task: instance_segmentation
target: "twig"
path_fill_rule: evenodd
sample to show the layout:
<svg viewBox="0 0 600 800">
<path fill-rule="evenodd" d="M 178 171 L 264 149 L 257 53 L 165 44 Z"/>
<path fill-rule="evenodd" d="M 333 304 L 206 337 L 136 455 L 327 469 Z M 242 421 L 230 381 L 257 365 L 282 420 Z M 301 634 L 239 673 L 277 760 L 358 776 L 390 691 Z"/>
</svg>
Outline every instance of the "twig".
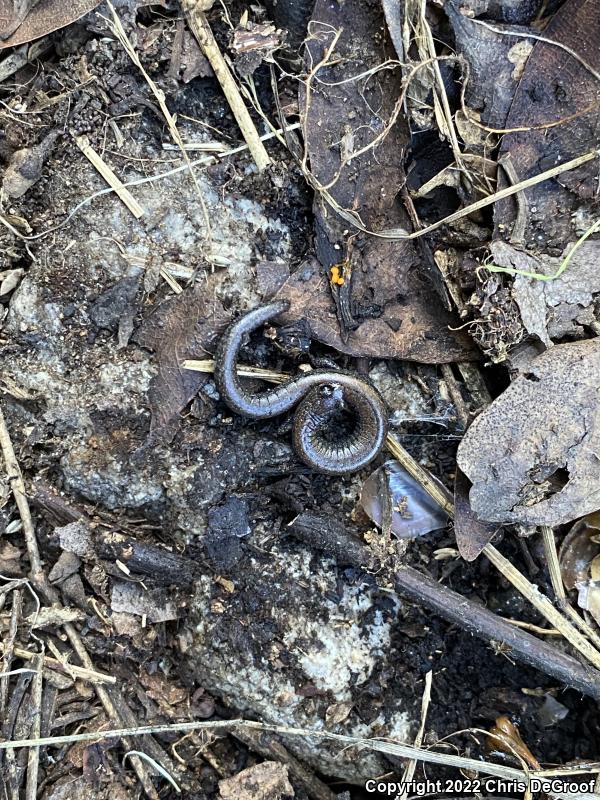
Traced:
<svg viewBox="0 0 600 800">
<path fill-rule="evenodd" d="M 220 153 L 218 157 L 210 155 L 201 157 L 183 165 L 167 170 L 158 174 L 136 179 L 123 183 L 123 187 L 132 187 L 156 182 L 168 178 L 197 166 L 207 166 L 215 163 L 218 159 L 222 159 L 245 152 L 248 148 L 247 144 L 243 144 Z M 17 238 L 25 242 L 34 241 L 46 237 L 67 225 L 73 217 L 95 199 L 112 193 L 115 189 L 107 188 L 93 193 L 77 204 L 60 223 L 36 234 L 28 236 L 21 233 L 0 213 L 0 224 L 4 225 Z M 267 141 L 282 133 L 282 129 L 264 134 L 260 137 L 261 141 Z M 286 127 L 289 132 L 301 128 L 301 123 L 294 123 Z"/>
<path fill-rule="evenodd" d="M 553 529 L 548 526 L 541 526 L 544 549 L 545 553 L 552 585 L 557 604 L 562 611 L 571 619 L 574 624 L 578 626 L 582 633 L 588 637 L 594 644 L 596 648 L 600 648 L 600 636 L 576 611 L 569 602 L 564 588 Z"/>
<path fill-rule="evenodd" d="M 61 607 L 60 598 L 56 588 L 50 585 L 42 568 L 40 556 L 22 475 L 15 454 L 3 414 L 0 405 L 0 442 L 11 487 L 23 524 L 23 528 L 30 562 L 32 583 L 49 603 Z M 93 671 L 93 665 L 78 631 L 72 623 L 66 623 L 63 627 L 75 652 L 86 669 Z M 140 759 L 134 756 L 132 763 L 147 795 L 154 800 L 158 800 L 158 796 L 153 786 L 147 769 Z M 109 717 L 119 722 L 120 717 L 104 685 L 96 685 L 95 690 Z M 127 749 L 132 749 L 126 742 Z"/>
<path fill-rule="evenodd" d="M 66 674 L 73 678 L 87 681 L 93 684 L 103 683 L 116 684 L 117 680 L 115 676 L 106 674 L 93 669 L 91 670 L 64 662 L 44 654 L 44 666 L 49 669 L 61 672 Z M 13 650 L 14 657 L 27 661 L 33 660 L 37 658 L 38 654 L 16 646 Z M 7 646 L 0 642 L 0 651 L 5 651 Z"/>
<path fill-rule="evenodd" d="M 75 141 L 80 150 L 84 154 L 105 180 L 114 190 L 122 201 L 137 219 L 144 215 L 144 210 L 114 172 L 99 155 L 90 144 L 89 140 L 87 136 L 76 136 Z"/>
<path fill-rule="evenodd" d="M 325 731 L 267 724 L 242 719 L 163 724 L 41 738 L 7 741 L 0 741 L 0 750 L 10 750 L 22 747 L 53 746 L 84 741 L 98 742 L 109 739 L 151 734 L 219 730 L 231 731 L 239 727 L 259 731 L 268 731 L 284 736 L 314 738 L 336 742 L 345 748 L 353 746 L 402 758 L 414 758 L 420 761 L 439 764 L 499 777 L 511 781 L 526 783 L 529 777 L 539 778 L 546 790 L 550 789 L 549 779 L 558 776 L 573 776 L 597 772 L 600 768 L 600 762 L 581 763 L 570 767 L 538 771 L 533 769 L 526 773 L 521 770 L 490 762 L 430 750 L 393 742 L 349 736 Z M 599 800 L 596 796 L 588 794 L 575 795 L 584 800 Z M 573 798 L 573 794 L 565 794 L 552 790 L 553 796 L 558 798 L 567 797 Z"/>
<path fill-rule="evenodd" d="M 415 737 L 414 746 L 420 748 L 422 744 L 427 714 L 428 709 L 431 697 L 432 679 L 433 673 L 430 669 L 425 676 L 425 685 L 422 697 L 421 706 L 421 716 L 419 728 Z M 412 781 L 418 761 L 412 758 L 408 763 L 403 773 L 402 777 L 401 784 L 406 785 Z M 408 796 L 408 789 L 403 789 L 399 800 L 407 800 Z"/>
<path fill-rule="evenodd" d="M 386 447 L 413 478 L 417 480 L 434 501 L 447 513 L 449 517 L 454 517 L 454 504 L 453 499 L 449 491 L 439 483 L 433 479 L 429 472 L 422 467 L 402 446 L 392 434 L 388 433 L 386 440 Z"/>
<path fill-rule="evenodd" d="M 488 544 L 481 550 L 492 563 L 532 604 L 548 621 L 556 629 L 592 664 L 600 670 L 600 654 L 569 620 L 564 618 L 548 598 L 544 595 L 492 545 Z M 450 517 L 454 517 L 454 505 L 453 498 L 445 487 L 436 481 L 431 476 L 402 446 L 392 434 L 388 433 L 386 439 L 386 447 L 409 473 L 417 480 L 432 498 Z M 214 362 L 206 359 L 203 364 L 206 372 L 214 369 Z M 263 375 L 268 380 L 273 380 L 272 376 Z"/>
<path fill-rule="evenodd" d="M 31 712 L 33 716 L 32 729 L 32 738 L 39 738 L 41 730 L 41 715 L 42 699 L 43 677 L 43 654 L 36 654 L 34 661 L 35 672 L 31 687 Z M 32 747 L 28 755 L 25 800 L 36 800 L 38 785 L 39 763 L 39 747 Z"/>
<path fill-rule="evenodd" d="M 600 654 L 572 623 L 564 617 L 554 606 L 547 596 L 541 593 L 537 587 L 532 584 L 491 544 L 487 544 L 482 551 L 493 564 L 532 605 L 549 621 L 552 626 L 559 630 L 568 641 L 592 664 L 597 668 L 600 668 Z"/>
<path fill-rule="evenodd" d="M 30 565 L 30 575 L 33 585 L 37 587 L 43 583 L 44 575 L 37 540 L 27 499 L 23 477 L 14 450 L 2 409 L 0 404 L 0 444 L 4 459 L 8 479 L 23 525 L 23 531 L 25 538 Z"/>
<path fill-rule="evenodd" d="M 4 654 L 2 662 L 2 672 L 5 674 L 10 672 L 15 648 L 15 642 L 18 632 L 18 628 L 22 615 L 22 591 L 18 588 L 13 594 L 13 598 L 8 636 L 4 644 Z M 3 676 L 0 680 L 0 719 L 5 719 L 5 712 L 8 696 L 9 682 L 9 678 Z"/>
<path fill-rule="evenodd" d="M 263 170 L 271 164 L 271 160 L 260 138 L 227 64 L 220 50 L 204 13 L 201 9 L 201 3 L 196 0 L 182 0 L 182 6 L 187 18 L 190 27 L 219 82 L 236 121 L 259 170 Z"/>
<path fill-rule="evenodd" d="M 541 626 L 521 620 L 510 618 L 505 618 L 507 622 L 517 627 L 545 636 L 562 636 L 561 632 L 553 628 L 545 628 Z"/>
<path fill-rule="evenodd" d="M 386 230 L 378 232 L 369 232 L 378 237 L 401 240 L 417 238 L 428 234 L 444 225 L 447 225 L 490 205 L 524 190 L 576 168 L 597 158 L 599 154 L 599 150 L 593 150 L 524 180 L 511 186 L 507 187 L 479 200 L 448 216 L 418 231 L 411 233 L 398 230 Z"/>
<path fill-rule="evenodd" d="M 565 684 L 573 686 L 591 698 L 600 699 L 600 673 L 593 669 L 582 665 L 577 660 L 551 645 L 519 628 L 485 608 L 432 579 L 430 576 L 402 564 L 395 573 L 397 591 L 407 594 L 460 628 L 486 640 L 508 646 L 511 654 L 528 665 L 556 678 Z"/>
</svg>

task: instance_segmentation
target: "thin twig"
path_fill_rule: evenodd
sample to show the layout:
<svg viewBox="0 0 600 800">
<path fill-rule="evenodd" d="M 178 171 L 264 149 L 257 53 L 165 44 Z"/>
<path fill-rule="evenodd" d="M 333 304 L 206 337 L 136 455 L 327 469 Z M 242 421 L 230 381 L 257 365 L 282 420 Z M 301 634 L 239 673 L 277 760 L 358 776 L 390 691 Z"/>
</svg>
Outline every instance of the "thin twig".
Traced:
<svg viewBox="0 0 600 800">
<path fill-rule="evenodd" d="M 26 494 L 23 478 L 15 453 L 2 409 L 0 404 L 0 444 L 3 455 L 8 479 L 21 519 L 29 558 L 31 579 L 34 586 L 38 586 L 44 575 L 38 544 Z"/>
<path fill-rule="evenodd" d="M 112 188 L 134 216 L 138 219 L 144 214 L 144 210 L 111 168 L 106 163 L 91 145 L 87 136 L 75 136 L 75 142 L 83 154 Z"/>
<path fill-rule="evenodd" d="M 117 679 L 115 676 L 106 674 L 93 669 L 91 670 L 65 662 L 44 654 L 44 667 L 66 674 L 75 679 L 80 679 L 95 684 L 102 683 L 117 684 Z M 16 646 L 13 650 L 14 657 L 27 661 L 33 660 L 37 658 L 38 654 Z M 5 652 L 6 646 L 0 641 L 0 652 Z"/>
<path fill-rule="evenodd" d="M 402 758 L 414 758 L 420 761 L 450 766 L 526 783 L 528 776 L 538 778 L 549 789 L 547 782 L 552 777 L 568 775 L 572 776 L 594 773 L 600 769 L 600 762 L 581 763 L 567 768 L 543 770 L 530 770 L 528 774 L 521 770 L 490 762 L 483 761 L 393 742 L 337 734 L 321 730 L 313 730 L 280 725 L 273 725 L 240 719 L 163 724 L 41 738 L 0 742 L 0 750 L 10 750 L 22 747 L 53 746 L 85 741 L 98 742 L 109 739 L 160 733 L 189 732 L 203 730 L 234 730 L 239 727 L 262 731 L 270 731 L 283 736 L 297 736 L 337 742 L 345 748 L 353 746 Z M 563 793 L 552 791 L 553 795 L 562 798 Z M 585 794 L 581 797 L 593 799 L 593 795 Z"/>
<path fill-rule="evenodd" d="M 431 697 L 431 693 L 433 672 L 430 669 L 425 675 L 425 684 L 421 704 L 421 715 L 419 728 L 415 737 L 414 746 L 421 749 L 424 734 L 427 715 Z M 406 785 L 412 781 L 418 763 L 417 759 L 410 759 L 403 773 L 402 777 L 401 784 Z M 408 789 L 404 789 L 400 796 L 400 800 L 407 800 L 408 796 Z"/>
<path fill-rule="evenodd" d="M 21 517 L 30 562 L 32 583 L 49 603 L 61 607 L 60 598 L 56 588 L 50 585 L 43 570 L 21 470 L 17 461 L 2 410 L 0 405 L 0 442 L 11 487 Z M 72 623 L 66 623 L 63 627 L 72 646 L 85 668 L 93 671 L 93 664 L 78 631 Z M 134 756 L 132 763 L 146 794 L 153 800 L 158 800 L 158 795 L 152 784 L 148 770 L 141 760 Z M 104 685 L 96 685 L 95 690 L 109 717 L 117 722 L 121 719 Z M 126 749 L 131 749 L 130 743 L 125 742 Z"/>
<path fill-rule="evenodd" d="M 552 626 L 561 631 L 564 637 L 596 668 L 600 670 L 600 654 L 572 623 L 563 616 L 554 606 L 547 596 L 541 593 L 537 587 L 532 584 L 491 544 L 487 544 L 483 549 L 483 553 L 494 565 L 531 604 L 549 621 Z"/>
<path fill-rule="evenodd" d="M 271 160 L 259 136 L 255 126 L 245 105 L 229 68 L 220 50 L 204 13 L 201 9 L 201 4 L 196 0 L 182 0 L 182 5 L 190 27 L 219 82 L 236 121 L 259 170 L 263 170 L 271 164 Z"/>
<path fill-rule="evenodd" d="M 39 738 L 41 730 L 41 715 L 43 680 L 43 654 L 39 653 L 34 660 L 34 676 L 31 686 L 31 712 L 33 716 L 33 720 L 31 728 L 32 734 L 32 738 Z M 40 754 L 39 747 L 34 747 L 30 749 L 28 756 L 25 800 L 36 800 L 38 787 L 39 759 Z"/>
<path fill-rule="evenodd" d="M 425 490 L 436 503 L 446 512 L 450 518 L 454 517 L 454 504 L 452 496 L 448 490 L 440 483 L 432 478 L 429 472 L 422 467 L 402 446 L 393 434 L 388 433 L 386 439 L 386 447 L 399 462 L 403 467 Z"/>
</svg>

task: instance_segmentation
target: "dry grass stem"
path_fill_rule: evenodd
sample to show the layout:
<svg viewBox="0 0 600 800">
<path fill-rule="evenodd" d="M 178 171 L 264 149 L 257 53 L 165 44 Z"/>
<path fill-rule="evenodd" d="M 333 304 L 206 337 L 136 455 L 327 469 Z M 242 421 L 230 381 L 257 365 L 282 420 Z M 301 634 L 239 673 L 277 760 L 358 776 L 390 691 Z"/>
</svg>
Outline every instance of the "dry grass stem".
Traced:
<svg viewBox="0 0 600 800">
<path fill-rule="evenodd" d="M 541 593 L 537 587 L 530 582 L 493 545 L 487 544 L 482 551 L 491 562 L 511 583 L 548 621 L 555 628 L 596 668 L 600 670 L 600 654 L 574 624 L 567 619 L 555 608 L 550 599 Z"/>
<path fill-rule="evenodd" d="M 425 729 L 427 714 L 431 698 L 433 672 L 430 670 L 425 675 L 425 683 L 421 705 L 421 712 L 419 728 L 415 737 L 414 744 L 415 748 L 421 748 Z M 408 763 L 404 770 L 401 781 L 402 784 L 408 784 L 413 778 L 419 760 L 412 758 Z M 408 790 L 403 790 L 400 796 L 400 800 L 407 800 L 408 796 Z"/>
<path fill-rule="evenodd" d="M 122 201 L 134 216 L 138 219 L 144 214 L 144 210 L 118 177 L 114 172 L 94 149 L 90 144 L 87 136 L 76 136 L 75 141 L 80 150 L 97 170 L 107 183 L 111 186 Z"/>
<path fill-rule="evenodd" d="M 61 608 L 59 596 L 57 590 L 49 585 L 43 570 L 23 479 L 2 411 L 0 406 L 0 442 L 10 485 L 20 514 L 31 568 L 31 578 L 33 585 L 42 592 L 53 607 Z M 65 623 L 63 627 L 71 645 L 86 670 L 94 672 L 93 664 L 89 656 L 79 633 L 73 623 Z M 158 796 L 153 786 L 147 769 L 138 757 L 133 757 L 132 763 L 146 794 L 153 800 L 158 800 Z M 105 685 L 99 684 L 94 688 L 109 718 L 119 722 L 120 718 Z M 126 741 L 125 746 L 131 749 Z"/>
<path fill-rule="evenodd" d="M 164 93 L 152 80 L 144 68 L 135 49 L 130 41 L 112 4 L 109 0 L 107 4 L 112 16 L 112 21 L 107 21 L 131 60 L 140 71 L 154 95 L 159 105 L 173 139 L 180 149 L 193 182 L 199 201 L 203 215 L 206 232 L 205 240 L 210 244 L 212 231 L 207 208 L 191 162 L 173 116 L 167 107 Z"/>
<path fill-rule="evenodd" d="M 237 366 L 237 374 L 242 377 L 258 378 L 275 383 L 284 383 L 292 377 L 283 373 L 258 367 L 244 366 Z M 181 362 L 181 368 L 188 369 L 205 373 L 210 373 L 214 372 L 215 363 L 213 359 L 206 359 L 198 360 L 188 359 Z"/>
<path fill-rule="evenodd" d="M 99 683 L 116 684 L 117 680 L 114 676 L 103 673 L 96 670 L 91 670 L 65 662 L 59 659 L 44 655 L 44 659 L 43 664 L 46 668 L 64 673 L 75 679 L 80 679 L 94 684 Z M 14 647 L 13 652 L 14 656 L 22 660 L 29 661 L 36 659 L 38 654 L 20 647 Z M 6 648 L 5 644 L 0 642 L 0 652 L 4 652 Z"/>
<path fill-rule="evenodd" d="M 596 648 L 600 650 L 600 636 L 577 612 L 569 602 L 564 588 L 553 529 L 548 526 L 541 526 L 544 550 L 556 601 L 559 607 L 579 629 L 582 633 L 592 641 Z"/>
<path fill-rule="evenodd" d="M 326 740 L 339 743 L 344 749 L 353 746 L 398 757 L 439 764 L 498 777 L 512 781 L 526 782 L 528 777 L 538 777 L 543 780 L 559 776 L 575 776 L 600 772 L 600 762 L 579 763 L 570 767 L 545 770 L 521 770 L 503 765 L 407 745 L 378 739 L 369 739 L 287 726 L 263 724 L 259 722 L 238 719 L 233 720 L 175 723 L 134 727 L 43 738 L 0 742 L 0 750 L 11 750 L 22 747 L 55 746 L 77 742 L 98 742 L 109 739 L 163 733 L 185 733 L 197 731 L 229 731 L 238 728 L 272 732 L 282 736 L 296 736 Z M 553 796 L 561 798 L 563 794 L 553 792 Z M 581 795 L 592 800 L 593 796 Z"/>
<path fill-rule="evenodd" d="M 183 0 L 182 5 L 190 27 L 219 82 L 249 150 L 259 170 L 263 170 L 271 164 L 271 160 L 263 144 L 250 115 L 243 101 L 238 87 L 213 35 L 212 31 L 200 4 L 195 0 Z"/>
<path fill-rule="evenodd" d="M 419 11 L 419 23 L 425 43 L 426 55 L 432 63 L 432 68 L 435 79 L 434 93 L 436 117 L 440 129 L 450 141 L 456 164 L 461 170 L 465 171 L 461 150 L 459 144 L 453 116 L 448 99 L 435 48 L 434 38 L 429 24 L 426 17 L 426 0 L 422 0 Z"/>
<path fill-rule="evenodd" d="M 4 225 L 15 237 L 25 242 L 35 241 L 46 237 L 66 226 L 73 218 L 77 214 L 90 203 L 99 197 L 113 193 L 115 189 L 107 188 L 93 193 L 78 203 L 59 224 L 33 235 L 25 235 L 18 231 L 4 215 L 0 214 L 0 224 Z M 185 164 L 165 171 L 158 174 L 136 179 L 123 183 L 126 188 L 157 182 L 168 178 L 197 166 L 208 166 L 217 162 L 217 157 L 210 155 L 201 157 Z M 219 160 L 244 152 L 249 149 L 246 143 L 218 154 Z M 282 133 L 281 129 L 274 132 L 270 132 L 260 137 L 262 141 L 267 141 Z M 301 128 L 301 123 L 294 123 L 286 128 L 289 132 Z"/>
<path fill-rule="evenodd" d="M 136 750 L 131 750 L 124 754 L 123 763 L 124 765 L 128 757 L 129 758 L 136 757 L 145 761 L 149 764 L 162 776 L 168 781 L 178 794 L 181 794 L 181 789 L 177 783 L 167 770 L 162 767 L 162 765 L 142 751 Z"/>
</svg>

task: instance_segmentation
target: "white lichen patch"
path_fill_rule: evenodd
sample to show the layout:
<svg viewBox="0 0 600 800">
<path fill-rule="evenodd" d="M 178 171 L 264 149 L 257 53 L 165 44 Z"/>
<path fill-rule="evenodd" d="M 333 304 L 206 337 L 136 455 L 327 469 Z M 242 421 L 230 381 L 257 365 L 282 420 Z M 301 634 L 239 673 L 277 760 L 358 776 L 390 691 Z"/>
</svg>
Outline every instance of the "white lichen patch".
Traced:
<svg viewBox="0 0 600 800">
<path fill-rule="evenodd" d="M 356 587 L 345 586 L 338 605 L 324 599 L 322 619 L 303 618 L 301 628 L 290 627 L 284 641 L 289 650 L 296 655 L 307 676 L 320 690 L 332 692 L 337 701 L 349 700 L 352 688 L 366 682 L 390 639 L 390 624 L 383 621 L 381 613 L 375 612 L 373 616 L 374 623 L 363 624 L 362 618 L 367 610 L 372 607 L 372 601 L 368 592 Z M 312 646 L 307 647 L 306 641 L 312 641 Z"/>
<path fill-rule="evenodd" d="M 233 703 L 236 707 L 273 723 L 360 736 L 392 736 L 407 742 L 417 722 L 403 700 L 401 687 L 390 687 L 380 712 L 372 722 L 366 722 L 353 709 L 361 695 L 361 688 L 390 657 L 390 638 L 394 615 L 388 611 L 388 619 L 366 585 L 340 587 L 337 570 L 333 562 L 325 558 L 316 561 L 309 550 L 271 546 L 268 575 L 264 573 L 264 560 L 251 560 L 247 569 L 248 581 L 244 587 L 236 587 L 232 595 L 213 600 L 214 586 L 207 576 L 200 580 L 191 608 L 196 625 L 196 636 L 191 652 L 192 667 L 200 683 Z M 353 782 L 384 769 L 376 754 L 363 754 L 359 761 L 350 754 L 331 748 L 327 743 L 293 737 L 285 744 L 321 771 Z M 328 708 L 337 703 L 347 703 L 351 712 L 339 723 L 327 723 Z M 263 623 L 274 633 L 269 642 L 258 644 L 255 636 Z M 304 694 L 302 687 L 313 687 L 315 693 Z M 245 607 L 253 608 L 251 614 L 245 617 Z"/>
</svg>

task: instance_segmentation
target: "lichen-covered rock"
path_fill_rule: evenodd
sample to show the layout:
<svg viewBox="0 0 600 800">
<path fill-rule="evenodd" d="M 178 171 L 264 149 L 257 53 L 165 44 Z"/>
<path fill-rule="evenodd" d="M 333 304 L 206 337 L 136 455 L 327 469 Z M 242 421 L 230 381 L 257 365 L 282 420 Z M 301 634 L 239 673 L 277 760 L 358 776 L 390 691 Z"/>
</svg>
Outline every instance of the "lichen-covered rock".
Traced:
<svg viewBox="0 0 600 800">
<path fill-rule="evenodd" d="M 394 650 L 390 645 L 392 627 L 401 603 L 393 593 L 378 597 L 362 580 L 356 583 L 342 579 L 332 560 L 314 557 L 306 548 L 276 544 L 268 554 L 260 551 L 245 561 L 245 569 L 238 572 L 233 592 L 223 591 L 222 586 L 206 576 L 201 579 L 190 607 L 196 633 L 187 650 L 187 661 L 198 682 L 241 711 L 267 722 L 359 736 L 389 736 L 406 743 L 417 725 L 419 698 L 406 688 L 402 665 L 394 663 Z M 321 740 L 297 736 L 285 738 L 286 746 L 319 771 L 354 783 L 388 769 L 377 754 L 363 752 L 358 760 L 355 752 Z"/>
</svg>

